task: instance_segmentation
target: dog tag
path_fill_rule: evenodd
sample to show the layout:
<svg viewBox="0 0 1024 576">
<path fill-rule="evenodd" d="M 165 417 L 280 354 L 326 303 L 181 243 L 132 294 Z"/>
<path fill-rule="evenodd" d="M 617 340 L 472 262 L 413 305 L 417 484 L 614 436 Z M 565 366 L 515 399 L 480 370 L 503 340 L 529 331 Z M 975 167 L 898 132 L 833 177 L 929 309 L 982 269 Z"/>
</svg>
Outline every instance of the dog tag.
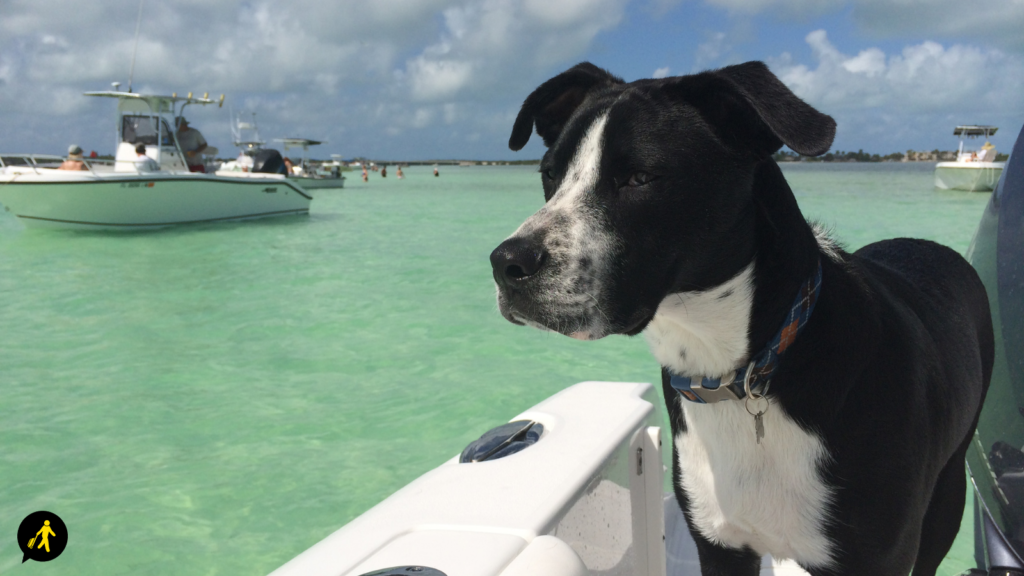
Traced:
<svg viewBox="0 0 1024 576">
<path fill-rule="evenodd" d="M 759 411 L 754 417 L 755 427 L 755 433 L 757 444 L 759 444 L 765 433 L 764 430 L 763 418 L 762 417 L 764 413 L 763 411 Z"/>
</svg>

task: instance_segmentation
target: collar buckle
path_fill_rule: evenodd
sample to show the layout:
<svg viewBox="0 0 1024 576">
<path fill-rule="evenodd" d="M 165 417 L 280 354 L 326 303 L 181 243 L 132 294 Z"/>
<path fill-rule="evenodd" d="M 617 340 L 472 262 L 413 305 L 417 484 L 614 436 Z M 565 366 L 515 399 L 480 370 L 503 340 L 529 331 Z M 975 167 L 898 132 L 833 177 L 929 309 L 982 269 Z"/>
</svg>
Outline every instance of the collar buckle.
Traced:
<svg viewBox="0 0 1024 576">
<path fill-rule="evenodd" d="M 736 382 L 736 371 L 734 371 L 722 378 L 720 382 L 713 380 L 703 379 L 698 383 L 691 382 L 690 391 L 700 398 L 705 403 L 714 403 L 727 400 L 741 400 L 746 395 L 741 385 Z M 704 386 L 713 383 L 719 383 L 717 387 Z"/>
</svg>

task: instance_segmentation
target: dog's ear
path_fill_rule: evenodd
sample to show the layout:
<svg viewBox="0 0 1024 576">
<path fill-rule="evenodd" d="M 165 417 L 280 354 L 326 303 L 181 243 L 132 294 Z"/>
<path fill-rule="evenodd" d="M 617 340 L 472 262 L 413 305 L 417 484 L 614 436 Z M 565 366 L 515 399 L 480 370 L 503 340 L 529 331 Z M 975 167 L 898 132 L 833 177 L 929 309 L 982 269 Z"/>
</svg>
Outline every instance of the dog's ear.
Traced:
<svg viewBox="0 0 1024 576">
<path fill-rule="evenodd" d="M 514 151 L 522 149 L 530 139 L 535 123 L 537 132 L 543 139 L 545 146 L 550 147 L 557 139 L 567 121 L 591 91 L 607 86 L 623 83 L 623 80 L 588 62 L 583 62 L 556 76 L 543 83 L 526 98 L 516 119 L 509 141 L 509 148 Z"/>
<path fill-rule="evenodd" d="M 691 76 L 681 77 L 667 88 L 693 105 L 727 138 L 749 149 L 760 157 L 771 155 L 784 144 L 802 155 L 817 156 L 828 151 L 835 137 L 836 123 L 831 117 L 819 112 L 796 96 L 773 74 L 763 62 L 753 61 Z"/>
</svg>

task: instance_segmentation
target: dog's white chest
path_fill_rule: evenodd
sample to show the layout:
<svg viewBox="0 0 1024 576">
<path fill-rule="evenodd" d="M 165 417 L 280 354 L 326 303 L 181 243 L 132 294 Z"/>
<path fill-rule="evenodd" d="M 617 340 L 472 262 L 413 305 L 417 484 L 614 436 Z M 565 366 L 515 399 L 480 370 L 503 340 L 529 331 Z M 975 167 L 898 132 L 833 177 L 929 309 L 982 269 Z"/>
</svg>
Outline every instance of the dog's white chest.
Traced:
<svg viewBox="0 0 1024 576">
<path fill-rule="evenodd" d="M 706 538 L 718 544 L 737 548 L 748 546 L 760 554 L 771 554 L 777 558 L 790 558 L 810 566 L 828 566 L 833 559 L 832 546 L 824 534 L 824 518 L 831 494 L 820 478 L 818 466 L 827 456 L 824 446 L 817 437 L 804 431 L 774 404 L 764 416 L 765 436 L 760 445 L 756 443 L 753 417 L 746 411 L 742 402 L 729 401 L 704 405 L 691 403 L 680 398 L 686 420 L 687 432 L 673 439 L 678 451 L 682 485 L 690 500 L 689 510 L 695 525 Z"/>
</svg>

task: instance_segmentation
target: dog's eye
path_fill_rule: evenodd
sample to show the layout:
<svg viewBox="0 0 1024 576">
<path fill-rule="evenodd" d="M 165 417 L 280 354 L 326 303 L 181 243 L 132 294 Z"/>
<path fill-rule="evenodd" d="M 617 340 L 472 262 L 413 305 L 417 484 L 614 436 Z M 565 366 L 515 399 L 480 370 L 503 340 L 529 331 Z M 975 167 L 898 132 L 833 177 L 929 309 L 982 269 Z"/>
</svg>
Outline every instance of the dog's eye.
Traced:
<svg viewBox="0 0 1024 576">
<path fill-rule="evenodd" d="M 542 178 L 543 178 L 550 181 L 555 179 L 555 176 L 553 170 L 549 169 L 543 169 L 542 172 Z"/>
<path fill-rule="evenodd" d="M 623 187 L 638 187 L 646 184 L 654 180 L 654 178 L 651 174 L 644 172 L 636 172 L 631 174 L 628 180 L 620 186 Z"/>
</svg>

